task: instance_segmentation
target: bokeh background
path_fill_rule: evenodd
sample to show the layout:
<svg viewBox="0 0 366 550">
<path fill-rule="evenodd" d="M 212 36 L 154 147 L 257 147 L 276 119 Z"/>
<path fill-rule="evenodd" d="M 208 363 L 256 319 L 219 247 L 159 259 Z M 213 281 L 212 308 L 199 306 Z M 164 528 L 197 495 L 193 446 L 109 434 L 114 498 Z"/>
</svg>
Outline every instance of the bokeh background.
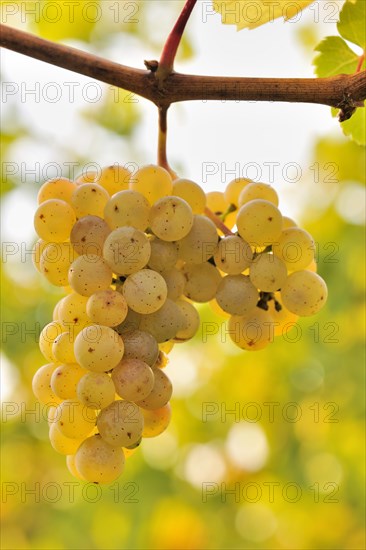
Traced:
<svg viewBox="0 0 366 550">
<path fill-rule="evenodd" d="M 54 452 L 48 441 L 47 423 L 31 392 L 32 375 L 44 361 L 37 347 L 38 330 L 51 319 L 52 309 L 63 293 L 50 287 L 33 268 L 29 251 L 35 239 L 32 223 L 38 189 L 46 178 L 61 174 L 70 178 L 70 166 L 79 174 L 91 162 L 101 166 L 115 163 L 139 165 L 156 160 L 157 114 L 153 104 L 75 74 L 3 50 L 2 55 L 2 229 L 3 251 L 2 292 L 2 547 L 8 549 L 320 549 L 364 549 L 364 529 L 364 288 L 365 150 L 345 138 L 327 106 L 306 105 L 214 102 L 196 102 L 174 105 L 170 111 L 168 152 L 171 164 L 181 175 L 199 182 L 207 191 L 222 190 L 232 178 L 242 175 L 276 186 L 284 213 L 296 218 L 316 238 L 320 273 L 329 286 L 329 303 L 317 317 L 304 320 L 288 335 L 261 352 L 249 353 L 234 347 L 225 334 L 224 321 L 207 306 L 200 307 L 203 328 L 192 341 L 172 350 L 167 372 L 174 382 L 173 419 L 170 428 L 156 440 L 147 440 L 129 460 L 123 477 L 111 486 L 82 485 L 67 472 L 64 457 Z M 322 37 L 336 33 L 336 22 L 342 2 L 317 2 L 294 22 L 278 20 L 253 31 L 236 32 L 235 28 L 221 25 L 219 16 L 210 14 L 210 2 L 200 1 L 192 16 L 177 59 L 177 70 L 201 74 L 269 76 L 312 76 L 313 49 Z M 72 24 L 65 8 L 56 24 L 55 2 L 1 2 L 2 22 L 135 66 L 143 68 L 143 60 L 157 58 L 167 34 L 182 7 L 183 1 L 104 2 L 81 2 Z M 213 322 L 216 334 L 206 335 Z"/>
</svg>

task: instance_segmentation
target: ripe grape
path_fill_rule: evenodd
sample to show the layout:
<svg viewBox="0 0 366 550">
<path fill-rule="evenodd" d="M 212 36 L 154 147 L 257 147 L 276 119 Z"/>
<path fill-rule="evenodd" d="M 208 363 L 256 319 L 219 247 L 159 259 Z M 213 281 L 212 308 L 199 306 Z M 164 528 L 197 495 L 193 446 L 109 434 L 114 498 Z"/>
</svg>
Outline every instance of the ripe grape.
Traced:
<svg viewBox="0 0 366 550">
<path fill-rule="evenodd" d="M 172 194 L 175 196 L 185 200 L 190 206 L 194 214 L 203 214 L 206 204 L 206 196 L 204 192 L 200 186 L 196 183 L 190 180 L 186 179 L 176 179 L 173 183 L 173 189 Z"/>
<path fill-rule="evenodd" d="M 127 168 L 114 164 L 116 165 L 109 166 L 102 169 L 100 175 L 95 181 L 108 192 L 109 195 L 111 196 L 123 190 L 128 189 L 131 172 Z"/>
<path fill-rule="evenodd" d="M 253 253 L 251 248 L 247 242 L 237 235 L 229 235 L 220 240 L 217 251 L 215 253 L 214 258 L 217 268 L 226 273 L 232 275 L 236 275 L 241 273 L 247 269 L 251 264 L 253 257 Z"/>
<path fill-rule="evenodd" d="M 128 311 L 128 307 L 125 298 L 118 292 L 110 289 L 99 291 L 90 296 L 86 305 L 86 311 L 88 316 L 93 323 L 103 325 L 110 327 L 116 327 L 122 323 L 126 317 Z"/>
<path fill-rule="evenodd" d="M 39 347 L 41 352 L 48 361 L 52 362 L 56 361 L 52 351 L 52 347 L 55 340 L 64 330 L 62 324 L 58 321 L 52 321 L 43 328 L 40 334 L 39 341 Z"/>
<path fill-rule="evenodd" d="M 124 351 L 124 347 L 122 338 L 112 328 L 99 325 L 90 325 L 82 330 L 77 336 L 75 340 L 74 351 L 78 363 L 86 369 L 95 372 L 107 372 L 114 368 L 122 358 Z"/>
<path fill-rule="evenodd" d="M 239 198 L 240 194 L 245 187 L 253 181 L 245 178 L 238 178 L 231 181 L 226 187 L 224 194 L 224 198 L 227 204 L 232 204 L 237 207 L 239 206 Z"/>
<path fill-rule="evenodd" d="M 128 307 L 142 314 L 148 314 L 153 313 L 162 307 L 167 297 L 167 286 L 163 277 L 158 273 L 152 270 L 147 269 L 143 269 L 129 276 L 126 280 L 123 286 L 123 295 L 128 305 Z"/>
<path fill-rule="evenodd" d="M 97 427 L 101 436 L 105 442 L 114 447 L 127 447 L 133 445 L 139 441 L 142 435 L 143 425 L 143 417 L 139 408 L 136 404 L 129 401 L 121 400 L 116 400 L 107 407 L 101 410 L 97 418 Z"/>
<path fill-rule="evenodd" d="M 50 382 L 53 392 L 61 399 L 71 399 L 76 398 L 76 388 L 79 381 L 86 372 L 86 370 L 76 363 L 72 364 L 66 364 L 62 364 L 57 367 L 52 374 Z"/>
<path fill-rule="evenodd" d="M 150 215 L 150 225 L 151 229 L 156 236 L 162 240 L 170 242 L 179 240 L 186 236 L 192 228 L 193 220 L 193 216 L 192 209 L 186 201 L 178 197 L 169 196 L 162 198 L 155 202 L 151 208 Z"/>
<path fill-rule="evenodd" d="M 50 243 L 44 246 L 40 262 L 40 271 L 50 283 L 56 286 L 64 286 L 68 285 L 68 272 L 72 262 L 76 259 L 77 255 L 70 243 Z"/>
<path fill-rule="evenodd" d="M 173 269 L 178 259 L 178 245 L 175 243 L 161 240 L 154 236 L 150 241 L 151 249 L 151 253 L 148 264 L 149 268 L 154 270 L 160 272 L 160 273 L 167 270 Z"/>
<path fill-rule="evenodd" d="M 288 276 L 281 290 L 281 298 L 286 308 L 291 312 L 300 316 L 310 316 L 315 314 L 323 308 L 326 302 L 328 293 L 326 284 L 322 278 L 317 274 L 313 272 L 305 270 L 300 270 L 292 273 Z"/>
<path fill-rule="evenodd" d="M 97 434 L 86 439 L 79 447 L 75 455 L 75 467 L 77 472 L 88 482 L 106 484 L 113 482 L 120 476 L 123 471 L 125 462 L 124 454 L 122 449 L 111 446 L 102 439 L 100 435 Z"/>
<path fill-rule="evenodd" d="M 182 328 L 176 333 L 174 340 L 176 342 L 182 342 L 186 341 L 190 339 L 195 335 L 199 328 L 200 324 L 200 318 L 198 313 L 195 307 L 189 302 L 181 299 L 176 301 L 176 303 L 183 315 L 184 320 L 184 324 Z"/>
<path fill-rule="evenodd" d="M 61 177 L 57 177 L 47 181 L 43 184 L 39 190 L 37 198 L 38 204 L 40 204 L 48 200 L 53 199 L 59 199 L 68 203 L 71 204 L 71 198 L 72 194 L 77 187 L 76 183 L 67 178 Z"/>
<path fill-rule="evenodd" d="M 224 193 L 218 191 L 214 191 L 206 194 L 207 205 L 208 209 L 214 213 L 220 218 L 225 214 L 225 224 L 229 229 L 234 226 L 236 217 L 236 213 L 232 212 L 228 214 L 226 214 L 227 211 L 231 205 L 230 203 L 226 201 Z M 221 231 L 218 232 L 221 234 Z"/>
<path fill-rule="evenodd" d="M 206 302 L 215 297 L 221 278 L 219 271 L 211 264 L 207 262 L 198 265 L 192 264 L 186 264 L 183 271 L 186 281 L 184 295 L 190 299 L 197 302 Z"/>
<path fill-rule="evenodd" d="M 214 255 L 218 247 L 218 236 L 216 227 L 212 221 L 206 217 L 201 215 L 195 215 L 193 221 L 192 229 L 190 231 L 184 238 L 180 240 L 178 244 L 179 248 L 179 257 L 189 263 L 199 264 L 207 261 L 210 257 Z"/>
<path fill-rule="evenodd" d="M 89 254 L 101 256 L 103 252 L 103 248 L 105 240 L 111 232 L 111 230 L 105 221 L 97 216 L 88 215 L 78 220 L 73 227 L 70 236 L 70 240 L 76 252 L 80 255 L 87 255 Z"/>
<path fill-rule="evenodd" d="M 54 424 L 65 437 L 76 439 L 82 439 L 90 434 L 95 425 L 95 412 L 87 408 L 78 401 L 71 399 L 67 399 L 57 406 L 57 410 L 55 414 L 57 419 Z"/>
<path fill-rule="evenodd" d="M 50 199 L 41 203 L 35 212 L 34 221 L 34 225 L 36 232 L 41 239 L 51 242 L 64 242 L 69 238 L 71 230 L 76 221 L 76 217 L 72 206 L 63 200 L 57 199 Z"/>
<path fill-rule="evenodd" d="M 287 229 L 291 227 L 297 227 L 297 225 L 295 221 L 291 218 L 286 216 L 283 216 L 283 230 Z"/>
<path fill-rule="evenodd" d="M 174 338 L 176 334 L 184 325 L 184 318 L 178 306 L 171 300 L 167 298 L 163 306 L 157 311 L 151 314 L 142 316 L 140 322 L 139 329 L 150 333 L 155 339 L 159 343 L 165 342 Z"/>
<path fill-rule="evenodd" d="M 71 338 L 90 322 L 86 310 L 86 306 L 88 298 L 79 294 L 72 292 L 66 296 L 60 301 L 58 311 L 58 316 L 61 322 L 71 333 Z"/>
<path fill-rule="evenodd" d="M 77 450 L 81 443 L 82 443 L 83 439 L 78 439 L 66 437 L 59 429 L 56 423 L 51 423 L 49 431 L 49 438 L 52 446 L 58 453 L 66 455 L 73 455 Z"/>
<path fill-rule="evenodd" d="M 228 328 L 228 332 L 230 337 L 237 346 L 248 351 L 256 351 L 264 348 L 273 341 L 274 331 L 273 319 L 269 312 L 257 307 L 247 315 L 243 316 L 233 316 L 229 319 Z"/>
<path fill-rule="evenodd" d="M 77 470 L 75 463 L 75 455 L 67 455 L 66 458 L 66 465 L 69 471 L 72 475 L 78 479 L 83 480 L 85 480 Z"/>
<path fill-rule="evenodd" d="M 40 262 L 44 248 L 48 246 L 49 244 L 48 242 L 41 239 L 38 239 L 35 243 L 33 247 L 32 254 L 32 261 L 34 266 L 37 270 L 37 271 L 41 272 Z"/>
<path fill-rule="evenodd" d="M 53 391 L 51 387 L 51 377 L 53 373 L 58 366 L 56 363 L 50 363 L 39 368 L 36 372 L 33 377 L 32 384 L 32 388 L 33 392 L 36 397 L 42 404 L 58 403 L 61 401 Z"/>
<path fill-rule="evenodd" d="M 156 340 L 150 333 L 139 330 L 133 330 L 123 334 L 124 350 L 123 360 L 131 358 L 134 359 L 138 359 L 147 363 L 150 367 L 154 365 L 159 355 L 159 348 Z"/>
<path fill-rule="evenodd" d="M 88 372 L 81 377 L 77 385 L 76 392 L 78 400 L 84 405 L 93 409 L 102 409 L 106 407 L 114 401 L 116 392 L 114 384 L 110 376 L 103 372 Z"/>
<path fill-rule="evenodd" d="M 165 431 L 169 425 L 171 418 L 171 407 L 169 403 L 158 409 L 150 410 L 142 409 L 142 413 L 144 418 L 144 426 L 142 436 L 148 438 L 155 437 L 159 435 Z"/>
<path fill-rule="evenodd" d="M 151 391 L 148 396 L 141 400 L 135 402 L 141 408 L 149 410 L 159 409 L 168 403 L 171 397 L 172 393 L 172 384 L 170 380 L 164 372 L 160 369 L 153 369 L 153 386 Z"/>
<path fill-rule="evenodd" d="M 148 165 L 139 169 L 138 171 L 131 175 L 130 179 L 129 188 L 139 192 L 146 197 L 151 205 L 161 198 L 172 194 L 172 180 L 169 172 L 160 166 L 152 165 Z"/>
<path fill-rule="evenodd" d="M 237 217 L 237 226 L 240 236 L 252 246 L 257 247 L 265 246 L 278 241 L 282 230 L 282 216 L 277 207 L 268 201 L 260 199 L 256 199 L 242 206 L 239 211 Z"/>
<path fill-rule="evenodd" d="M 113 195 L 106 204 L 104 212 L 104 219 L 112 230 L 125 226 L 131 226 L 141 231 L 145 231 L 149 224 L 150 205 L 147 199 L 139 192 L 131 190 L 124 190 Z"/>
<path fill-rule="evenodd" d="M 81 255 L 71 264 L 68 277 L 70 285 L 75 292 L 83 296 L 90 296 L 98 291 L 107 289 L 110 287 L 112 280 L 112 270 L 106 261 L 101 257 L 97 255 Z"/>
<path fill-rule="evenodd" d="M 228 275 L 222 278 L 217 290 L 216 296 L 216 300 L 218 304 L 224 311 L 233 315 L 245 315 L 251 312 L 257 305 L 259 298 L 259 294 L 257 288 L 255 287 L 247 276 L 240 274 L 238 275 Z"/>
<path fill-rule="evenodd" d="M 123 341 L 127 334 L 138 329 L 140 325 L 142 315 L 138 313 L 129 308 L 127 315 L 123 322 L 114 329 L 120 334 L 123 335 Z"/>
<path fill-rule="evenodd" d="M 151 252 L 151 246 L 149 241 L 144 233 L 131 227 L 122 227 L 113 231 L 106 239 L 103 250 L 103 257 L 112 270 L 119 275 L 128 275 L 136 272 L 145 267 L 149 260 Z"/>
<path fill-rule="evenodd" d="M 124 399 L 130 401 L 138 401 L 147 397 L 152 391 L 154 384 L 154 377 L 153 372 L 149 365 L 140 359 L 128 358 L 123 358 L 121 362 L 116 366 L 112 373 L 112 379 L 118 395 Z"/>
<path fill-rule="evenodd" d="M 250 201 L 258 199 L 262 199 L 268 201 L 278 207 L 279 200 L 278 195 L 275 189 L 271 186 L 267 184 L 263 183 L 254 183 L 254 182 L 244 187 L 240 194 L 239 199 L 239 208 Z"/>
<path fill-rule="evenodd" d="M 185 278 L 183 274 L 180 270 L 174 268 L 167 271 L 163 271 L 161 274 L 166 282 L 167 288 L 167 297 L 174 301 L 176 300 L 183 294 L 185 286 Z"/>
<path fill-rule="evenodd" d="M 315 247 L 314 241 L 310 234 L 304 230 L 296 227 L 291 227 L 283 231 L 276 242 L 273 243 L 273 253 L 286 263 L 288 269 L 292 271 L 301 270 L 307 268 L 314 259 Z"/>
<path fill-rule="evenodd" d="M 76 363 L 76 359 L 74 353 L 74 335 L 72 330 L 70 331 L 63 332 L 57 336 L 53 342 L 52 347 L 52 354 L 58 362 L 63 363 Z"/>
<path fill-rule="evenodd" d="M 274 292 L 281 289 L 287 277 L 287 271 L 286 264 L 276 256 L 272 254 L 260 254 L 251 265 L 250 270 L 250 279 L 254 286 L 262 291 L 269 292 Z"/>
<path fill-rule="evenodd" d="M 78 218 L 81 218 L 88 215 L 97 216 L 103 219 L 105 206 L 109 198 L 109 195 L 105 189 L 96 183 L 86 183 L 78 186 L 73 193 L 71 199 L 71 203 Z"/>
</svg>

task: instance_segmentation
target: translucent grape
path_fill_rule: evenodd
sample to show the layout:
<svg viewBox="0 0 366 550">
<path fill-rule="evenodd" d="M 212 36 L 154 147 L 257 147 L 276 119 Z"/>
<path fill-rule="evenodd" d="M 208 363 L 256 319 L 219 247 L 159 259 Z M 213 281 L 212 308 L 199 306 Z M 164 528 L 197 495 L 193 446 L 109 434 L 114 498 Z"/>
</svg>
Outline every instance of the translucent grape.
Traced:
<svg viewBox="0 0 366 550">
<path fill-rule="evenodd" d="M 216 191 L 212 191 L 207 193 L 206 194 L 207 207 L 213 212 L 217 215 L 220 216 L 225 213 L 229 205 L 226 201 L 223 192 Z"/>
<path fill-rule="evenodd" d="M 79 381 L 86 373 L 85 369 L 75 363 L 73 364 L 62 364 L 57 367 L 52 374 L 50 383 L 53 391 L 60 399 L 72 399 L 77 397 L 76 390 Z M 69 455 L 73 453 L 65 453 Z"/>
<path fill-rule="evenodd" d="M 186 201 L 178 197 L 170 196 L 162 198 L 155 202 L 151 208 L 150 215 L 150 225 L 151 229 L 156 236 L 162 240 L 171 242 L 180 240 L 188 234 L 192 227 L 193 221 L 193 216 L 192 209 Z"/>
<path fill-rule="evenodd" d="M 157 312 L 147 315 L 141 317 L 139 328 L 144 331 L 149 332 L 155 339 L 159 343 L 165 342 L 174 338 L 176 334 L 184 325 L 184 318 L 178 306 L 170 299 L 166 299 L 165 303 Z"/>
<path fill-rule="evenodd" d="M 129 185 L 130 189 L 137 191 L 146 197 L 151 205 L 161 198 L 172 194 L 172 180 L 169 172 L 160 166 L 152 165 L 148 165 L 141 168 L 131 176 Z"/>
<path fill-rule="evenodd" d="M 244 178 L 238 178 L 231 181 L 226 187 L 224 194 L 224 198 L 227 204 L 232 204 L 237 207 L 239 206 L 239 196 L 242 191 L 248 184 L 252 183 L 252 180 Z"/>
<path fill-rule="evenodd" d="M 113 231 L 108 237 L 105 242 L 103 252 L 103 256 L 113 272 L 122 275 L 128 275 L 136 272 L 145 267 L 149 260 L 151 252 L 151 247 L 150 242 L 144 233 L 131 227 L 122 227 Z"/>
<path fill-rule="evenodd" d="M 66 458 L 66 465 L 68 469 L 71 474 L 72 475 L 78 479 L 84 480 L 84 479 L 78 471 L 77 472 L 75 461 L 75 455 L 67 455 Z"/>
<path fill-rule="evenodd" d="M 154 379 L 153 387 L 151 391 L 148 396 L 141 400 L 135 402 L 141 408 L 149 410 L 159 409 L 168 403 L 172 395 L 172 384 L 170 380 L 166 374 L 160 369 L 153 369 Z"/>
<path fill-rule="evenodd" d="M 66 202 L 70 204 L 72 194 L 77 186 L 74 182 L 67 178 L 61 177 L 56 177 L 45 182 L 41 187 L 38 193 L 37 200 L 39 204 L 51 199 L 59 199 Z"/>
<path fill-rule="evenodd" d="M 292 271 L 301 270 L 305 268 L 314 260 L 315 248 L 315 244 L 313 239 L 309 233 L 302 229 L 295 227 L 294 227 L 283 230 L 276 242 L 273 243 L 273 253 L 286 263 L 288 269 Z"/>
<path fill-rule="evenodd" d="M 70 240 L 74 248 L 79 255 L 85 255 L 89 254 L 101 256 L 103 252 L 103 248 L 105 240 L 111 232 L 111 230 L 105 221 L 99 217 L 89 215 L 78 220 L 73 227 L 70 236 Z"/>
<path fill-rule="evenodd" d="M 128 189 L 131 172 L 126 168 L 122 166 L 115 164 L 116 165 L 109 166 L 102 169 L 98 179 L 96 179 L 96 183 L 105 189 L 108 193 L 111 196 L 123 190 Z"/>
<path fill-rule="evenodd" d="M 139 330 L 133 330 L 123 335 L 124 349 L 124 353 L 123 360 L 131 358 L 143 361 L 150 366 L 154 365 L 158 357 L 159 349 L 157 342 L 151 334 L 147 332 Z"/>
<path fill-rule="evenodd" d="M 286 216 L 283 216 L 283 230 L 287 229 L 291 227 L 297 227 L 297 225 L 295 221 L 291 218 Z"/>
<path fill-rule="evenodd" d="M 88 372 L 78 382 L 76 391 L 78 400 L 84 405 L 93 409 L 102 409 L 106 407 L 114 401 L 116 392 L 114 384 L 110 376 L 103 372 Z"/>
<path fill-rule="evenodd" d="M 71 230 L 76 221 L 76 217 L 73 208 L 65 201 L 57 199 L 51 199 L 42 203 L 37 209 L 34 216 L 34 223 L 35 231 L 42 240 L 53 242 L 64 242 L 69 238 Z"/>
<path fill-rule="evenodd" d="M 87 183 L 91 183 L 95 182 L 98 177 L 98 172 L 94 170 L 88 168 L 87 170 L 84 169 L 82 173 L 77 176 L 76 175 L 75 182 L 77 185 L 81 185 Z"/>
<path fill-rule="evenodd" d="M 58 362 L 63 363 L 76 363 L 76 359 L 74 353 L 74 335 L 72 330 L 70 331 L 63 332 L 56 337 L 52 345 L 52 354 Z"/>
<path fill-rule="evenodd" d="M 242 206 L 239 211 L 237 217 L 237 226 L 240 236 L 252 246 L 259 247 L 265 246 L 278 241 L 282 230 L 282 216 L 277 207 L 268 201 L 259 199 L 250 202 Z"/>
<path fill-rule="evenodd" d="M 48 242 L 41 239 L 38 239 L 35 243 L 33 247 L 32 254 L 32 261 L 35 268 L 40 272 L 41 272 L 40 262 L 41 260 L 42 253 L 45 247 L 46 247 L 50 244 Z"/>
<path fill-rule="evenodd" d="M 154 386 L 154 375 L 152 370 L 148 364 L 139 359 L 129 358 L 124 359 L 113 369 L 112 378 L 117 394 L 124 399 L 130 401 L 138 401 L 147 397 L 151 392 Z"/>
<path fill-rule="evenodd" d="M 274 322 L 274 336 L 282 336 L 286 334 L 295 326 L 299 316 L 292 313 L 285 307 L 281 303 L 281 308 L 279 312 L 275 307 L 275 300 L 268 301 L 269 310 Z M 275 293 L 274 296 L 278 302 L 281 298 L 280 293 Z"/>
<path fill-rule="evenodd" d="M 58 321 L 52 321 L 45 326 L 42 330 L 40 334 L 39 341 L 39 347 L 41 352 L 48 361 L 52 362 L 56 361 L 52 351 L 52 347 L 55 340 L 64 330 L 62 324 Z"/>
<path fill-rule="evenodd" d="M 171 407 L 169 403 L 159 409 L 151 410 L 142 409 L 142 412 L 144 419 L 143 437 L 150 438 L 155 437 L 159 435 L 165 431 L 169 425 L 171 418 Z"/>
<path fill-rule="evenodd" d="M 108 484 L 114 481 L 120 476 L 123 471 L 125 462 L 124 454 L 122 449 L 111 446 L 107 443 L 97 434 L 85 440 L 78 449 L 75 455 L 75 464 L 76 470 L 87 482 L 102 484 Z"/>
<path fill-rule="evenodd" d="M 172 350 L 174 347 L 174 343 L 171 341 L 166 341 L 159 344 L 159 349 L 166 354 L 169 354 Z M 181 324 L 182 322 L 181 327 L 185 326 L 184 325 L 184 320 L 182 316 Z"/>
<path fill-rule="evenodd" d="M 141 231 L 145 231 L 149 224 L 150 205 L 147 199 L 139 192 L 131 190 L 125 190 L 117 193 L 110 198 L 105 207 L 104 213 L 104 217 L 109 226 L 113 230 L 125 226 L 132 226 Z"/>
<path fill-rule="evenodd" d="M 328 293 L 325 281 L 317 274 L 313 272 L 305 270 L 292 272 L 287 278 L 281 290 L 281 298 L 284 305 L 290 312 L 300 316 L 310 316 L 315 314 L 323 308 L 326 302 Z"/>
<path fill-rule="evenodd" d="M 172 193 L 173 195 L 183 199 L 189 204 L 194 214 L 202 214 L 206 206 L 206 197 L 205 193 L 201 187 L 196 183 L 190 180 L 186 179 L 176 179 L 173 183 L 173 189 Z"/>
<path fill-rule="evenodd" d="M 51 377 L 54 371 L 58 366 L 56 363 L 51 363 L 43 366 L 39 368 L 36 372 L 33 377 L 32 384 L 32 389 L 34 394 L 40 403 L 44 404 L 55 403 L 59 403 L 60 400 L 53 391 L 51 387 Z"/>
<path fill-rule="evenodd" d="M 161 350 L 159 350 L 158 358 L 157 359 L 153 366 L 155 367 L 153 368 L 165 368 L 169 362 L 169 359 L 167 354 Z"/>
<path fill-rule="evenodd" d="M 237 346 L 248 351 L 256 351 L 264 348 L 273 341 L 274 335 L 274 329 L 273 320 L 269 312 L 257 307 L 249 315 L 243 316 L 232 316 L 229 320 L 227 329 L 230 337 Z"/>
<path fill-rule="evenodd" d="M 78 185 L 71 198 L 71 203 L 77 216 L 79 219 L 85 216 L 91 215 L 103 218 L 104 216 L 104 209 L 109 197 L 108 192 L 101 186 L 95 183 L 84 183 L 86 184 Z"/>
<path fill-rule="evenodd" d="M 217 302 L 224 311 L 233 315 L 240 315 L 242 316 L 250 313 L 256 306 L 259 299 L 259 295 L 258 291 L 247 276 L 239 274 L 240 275 L 228 275 L 223 278 L 220 283 L 217 290 L 216 297 Z"/>
<path fill-rule="evenodd" d="M 207 302 L 214 298 L 221 280 L 220 272 L 211 264 L 206 262 L 198 265 L 192 264 L 186 264 L 183 271 L 186 281 L 184 295 L 195 302 Z"/>
<path fill-rule="evenodd" d="M 71 263 L 76 259 L 77 255 L 70 243 L 50 243 L 43 248 L 43 250 L 40 262 L 40 271 L 50 283 L 56 286 L 64 286 L 68 285 L 68 273 Z"/>
<path fill-rule="evenodd" d="M 199 264 L 204 262 L 214 255 L 218 247 L 218 236 L 216 227 L 212 221 L 205 216 L 195 215 L 193 221 L 192 229 L 187 236 L 178 242 L 179 250 L 179 257 L 185 261 L 190 263 Z"/>
<path fill-rule="evenodd" d="M 86 369 L 95 372 L 106 372 L 111 370 L 119 363 L 122 358 L 124 350 L 123 339 L 111 328 L 99 325 L 92 325 L 83 329 L 77 336 L 75 340 L 74 351 L 78 363 Z"/>
<path fill-rule="evenodd" d="M 58 453 L 66 455 L 73 455 L 77 450 L 81 443 L 82 443 L 83 439 L 75 439 L 64 436 L 55 423 L 50 425 L 49 434 L 49 438 L 52 446 Z"/>
<path fill-rule="evenodd" d="M 250 269 L 250 279 L 256 288 L 266 292 L 274 292 L 281 289 L 287 277 L 287 271 L 286 264 L 279 258 L 272 254 L 259 254 L 257 258 L 252 263 Z"/>
<path fill-rule="evenodd" d="M 140 325 L 141 319 L 141 315 L 129 308 L 127 315 L 124 321 L 114 329 L 120 334 L 123 335 L 124 340 L 126 335 L 127 334 L 138 329 Z"/>
<path fill-rule="evenodd" d="M 89 297 L 86 307 L 87 314 L 93 323 L 103 325 L 110 327 L 114 327 L 122 323 L 126 317 L 128 311 L 128 307 L 125 299 L 121 293 L 111 289 L 99 291 Z"/>
<path fill-rule="evenodd" d="M 112 270 L 106 261 L 101 257 L 97 255 L 81 255 L 71 265 L 69 271 L 69 283 L 74 291 L 83 296 L 90 296 L 98 291 L 108 289 L 112 282 Z"/>
<path fill-rule="evenodd" d="M 142 435 L 143 425 L 143 417 L 139 408 L 136 404 L 129 401 L 119 400 L 114 402 L 107 407 L 101 410 L 97 418 L 97 428 L 104 441 L 115 447 L 127 447 L 133 445 L 139 441 Z"/>
<path fill-rule="evenodd" d="M 129 276 L 126 280 L 123 286 L 123 295 L 128 305 L 128 307 L 142 314 L 148 314 L 153 313 L 162 307 L 167 297 L 167 286 L 163 277 L 158 273 L 152 270 L 146 269 L 137 272 Z"/>
<path fill-rule="evenodd" d="M 167 271 L 163 271 L 161 274 L 163 277 L 167 285 L 167 297 L 174 301 L 176 300 L 183 294 L 185 286 L 185 278 L 182 272 L 175 268 L 174 268 Z"/>
<path fill-rule="evenodd" d="M 80 330 L 86 326 L 90 321 L 86 311 L 86 306 L 88 298 L 79 294 L 73 292 L 63 298 L 60 302 L 58 313 L 59 318 L 62 323 L 71 333 L 72 340 L 76 333 L 80 332 Z"/>
<path fill-rule="evenodd" d="M 149 268 L 154 270 L 160 272 L 172 269 L 175 265 L 178 259 L 178 245 L 175 243 L 161 240 L 155 237 L 150 240 L 151 249 L 151 253 L 148 264 Z"/>
<path fill-rule="evenodd" d="M 215 253 L 214 258 L 217 268 L 226 273 L 232 275 L 236 275 L 241 273 L 247 269 L 251 264 L 253 256 L 253 253 L 250 245 L 239 236 L 235 235 L 229 235 L 220 240 L 217 251 Z"/>
<path fill-rule="evenodd" d="M 239 207 L 244 205 L 253 200 L 262 199 L 268 201 L 278 207 L 279 200 L 278 195 L 275 189 L 271 186 L 267 184 L 263 183 L 255 183 L 253 182 L 244 187 L 240 194 L 239 199 Z"/>
<path fill-rule="evenodd" d="M 65 437 L 76 439 L 82 439 L 90 434 L 94 428 L 96 419 L 95 412 L 87 408 L 78 401 L 70 399 L 64 401 L 58 405 L 56 415 L 57 420 L 54 424 Z"/>
<path fill-rule="evenodd" d="M 179 307 L 183 315 L 184 319 L 184 324 L 183 328 L 178 331 L 174 339 L 175 342 L 184 342 L 190 339 L 195 335 L 199 328 L 200 324 L 200 318 L 198 312 L 194 306 L 194 305 L 185 300 L 180 299 L 176 301 L 177 306 Z"/>
</svg>

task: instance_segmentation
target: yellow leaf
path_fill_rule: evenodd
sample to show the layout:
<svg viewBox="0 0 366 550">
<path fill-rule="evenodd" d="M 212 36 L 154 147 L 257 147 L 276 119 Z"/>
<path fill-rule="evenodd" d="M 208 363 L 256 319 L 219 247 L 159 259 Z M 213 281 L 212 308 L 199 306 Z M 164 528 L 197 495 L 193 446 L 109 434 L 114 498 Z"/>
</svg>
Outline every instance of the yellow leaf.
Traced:
<svg viewBox="0 0 366 550">
<path fill-rule="evenodd" d="M 299 18 L 299 13 L 305 8 L 315 1 L 313 0 L 298 0 L 294 3 L 287 0 L 216 0 L 212 3 L 215 11 L 221 14 L 222 23 L 236 25 L 238 31 L 246 28 L 253 29 L 264 24 L 272 21 L 282 16 L 286 21 L 295 17 Z"/>
</svg>

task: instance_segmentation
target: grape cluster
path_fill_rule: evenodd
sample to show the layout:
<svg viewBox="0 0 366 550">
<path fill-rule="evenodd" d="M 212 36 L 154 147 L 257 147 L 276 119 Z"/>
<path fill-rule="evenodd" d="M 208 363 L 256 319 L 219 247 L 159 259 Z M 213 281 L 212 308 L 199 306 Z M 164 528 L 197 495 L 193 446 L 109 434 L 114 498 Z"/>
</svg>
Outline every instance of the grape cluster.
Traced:
<svg viewBox="0 0 366 550">
<path fill-rule="evenodd" d="M 100 174 L 81 176 L 74 181 L 64 178 L 49 180 L 40 188 L 34 222 L 39 239 L 34 248 L 34 264 L 51 284 L 65 288 L 66 294 L 55 307 L 52 321 L 40 333 L 39 347 L 48 363 L 37 371 L 33 380 L 33 390 L 40 402 L 53 405 L 49 408 L 49 437 L 55 450 L 65 455 L 69 471 L 78 478 L 97 483 L 109 483 L 121 475 L 126 457 L 134 452 L 144 437 L 156 437 L 168 427 L 171 416 L 172 383 L 163 370 L 168 362 L 168 354 L 174 344 L 187 341 L 196 334 L 200 323 L 199 315 L 193 303 L 209 303 L 218 314 L 229 318 L 227 331 L 234 343 L 244 350 L 260 350 L 286 331 L 301 316 L 314 315 L 325 303 L 328 291 L 324 282 L 316 273 L 315 246 L 312 237 L 279 211 L 277 193 L 271 186 L 241 178 L 230 182 L 224 192 L 205 193 L 199 185 L 187 179 L 174 179 L 163 167 L 148 165 L 132 174 L 126 169 L 116 165 L 102 169 Z"/>
</svg>

